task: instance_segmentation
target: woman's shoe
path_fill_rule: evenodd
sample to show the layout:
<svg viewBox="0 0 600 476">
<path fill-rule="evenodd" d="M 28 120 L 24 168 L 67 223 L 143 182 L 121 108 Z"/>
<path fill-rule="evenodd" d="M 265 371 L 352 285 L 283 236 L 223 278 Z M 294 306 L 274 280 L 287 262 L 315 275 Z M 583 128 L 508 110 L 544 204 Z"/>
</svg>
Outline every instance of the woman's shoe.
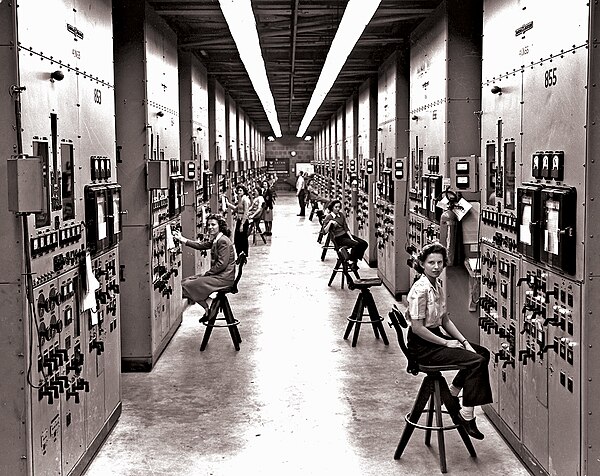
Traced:
<svg viewBox="0 0 600 476">
<path fill-rule="evenodd" d="M 459 412 L 454 416 L 452 418 L 454 423 L 463 427 L 469 435 L 471 437 L 478 440 L 483 440 L 484 436 L 479 430 L 476 425 L 475 418 L 469 420 L 465 420 Z"/>
</svg>

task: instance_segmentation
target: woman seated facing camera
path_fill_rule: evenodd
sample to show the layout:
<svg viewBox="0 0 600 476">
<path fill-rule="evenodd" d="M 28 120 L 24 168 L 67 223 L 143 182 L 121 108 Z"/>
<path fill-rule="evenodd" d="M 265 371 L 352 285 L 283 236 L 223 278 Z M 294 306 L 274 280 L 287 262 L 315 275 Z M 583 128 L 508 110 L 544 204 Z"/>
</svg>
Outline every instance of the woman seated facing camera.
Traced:
<svg viewBox="0 0 600 476">
<path fill-rule="evenodd" d="M 198 250 L 211 250 L 211 268 L 203 274 L 187 277 L 182 280 L 183 297 L 199 304 L 204 308 L 205 314 L 199 321 L 203 322 L 208 319 L 208 312 L 212 301 L 209 296 L 215 291 L 232 286 L 235 280 L 235 250 L 230 238 L 231 233 L 225 220 L 219 215 L 212 214 L 207 217 L 207 226 L 209 234 L 209 239 L 201 242 L 188 239 L 182 236 L 179 231 L 173 231 L 173 238 L 188 246 Z"/>
<path fill-rule="evenodd" d="M 420 365 L 459 365 L 463 367 L 455 376 L 450 387 L 450 393 L 457 398 L 462 389 L 463 397 L 463 405 L 459 412 L 454 411 L 459 409 L 458 399 L 455 409 L 448 409 L 454 416 L 454 423 L 463 425 L 468 434 L 475 439 L 483 439 L 484 435 L 477 428 L 474 415 L 474 406 L 492 403 L 493 399 L 490 385 L 488 368 L 490 353 L 486 348 L 470 342 L 464 337 L 446 313 L 446 297 L 439 278 L 447 262 L 447 249 L 439 243 L 432 243 L 424 247 L 418 257 L 419 262 L 423 269 L 423 274 L 412 286 L 407 296 L 407 316 L 411 325 L 408 334 L 408 349 Z"/>
<path fill-rule="evenodd" d="M 355 262 L 363 258 L 364 253 L 368 247 L 368 243 L 355 235 L 351 234 L 344 214 L 341 210 L 341 204 L 340 200 L 334 199 L 326 206 L 329 212 L 324 216 L 322 228 L 324 233 L 333 232 L 333 237 L 337 246 L 344 252 L 341 248 L 346 248 L 348 255 L 348 259 Z M 357 265 L 353 264 L 353 269 L 357 269 Z"/>
</svg>

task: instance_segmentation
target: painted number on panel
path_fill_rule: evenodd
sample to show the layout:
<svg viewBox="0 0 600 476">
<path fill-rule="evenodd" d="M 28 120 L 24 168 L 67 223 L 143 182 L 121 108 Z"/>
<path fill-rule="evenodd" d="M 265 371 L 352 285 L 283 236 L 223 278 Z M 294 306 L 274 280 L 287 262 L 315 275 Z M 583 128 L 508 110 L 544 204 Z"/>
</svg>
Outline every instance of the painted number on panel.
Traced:
<svg viewBox="0 0 600 476">
<path fill-rule="evenodd" d="M 548 88 L 552 86 L 556 85 L 557 81 L 556 70 L 558 69 L 555 67 L 550 69 L 545 72 L 545 88 Z"/>
<path fill-rule="evenodd" d="M 101 95 L 101 90 L 97 89 L 94 89 L 94 102 L 98 104 L 101 104 L 102 100 Z"/>
</svg>

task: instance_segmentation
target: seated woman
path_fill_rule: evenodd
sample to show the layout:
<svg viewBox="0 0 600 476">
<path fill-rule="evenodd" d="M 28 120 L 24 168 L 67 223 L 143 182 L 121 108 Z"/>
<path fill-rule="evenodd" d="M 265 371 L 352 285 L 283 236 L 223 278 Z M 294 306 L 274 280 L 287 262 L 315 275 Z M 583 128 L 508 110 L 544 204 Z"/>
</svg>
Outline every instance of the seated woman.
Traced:
<svg viewBox="0 0 600 476">
<path fill-rule="evenodd" d="M 438 279 L 447 263 L 447 249 L 439 243 L 425 245 L 418 257 L 424 273 L 412 286 L 407 296 L 407 316 L 411 325 L 408 334 L 408 349 L 420 365 L 461 365 L 465 368 L 458 371 L 450 386 L 450 392 L 455 398 L 463 390 L 463 406 L 458 413 L 453 410 L 459 410 L 459 404 L 453 409 L 447 409 L 456 415 L 454 419 L 455 423 L 463 425 L 468 434 L 475 439 L 483 439 L 484 435 L 477 428 L 474 415 L 474 406 L 492 403 L 493 399 L 490 385 L 488 368 L 490 353 L 486 348 L 469 342 L 457 328 L 446 313 L 446 300 L 444 291 Z"/>
<path fill-rule="evenodd" d="M 324 216 L 322 228 L 324 233 L 333 232 L 333 237 L 338 247 L 346 247 L 349 254 L 349 259 L 355 262 L 363 258 L 365 252 L 368 247 L 368 243 L 360 238 L 350 233 L 345 216 L 341 210 L 341 204 L 340 200 L 334 199 L 328 204 L 327 209 L 330 211 Z M 357 269 L 357 265 L 353 264 L 353 269 Z"/>
<path fill-rule="evenodd" d="M 212 301 L 209 297 L 213 292 L 232 286 L 235 280 L 235 252 L 234 247 L 229 237 L 231 233 L 224 218 L 219 215 L 212 214 L 207 217 L 207 226 L 209 234 L 209 239 L 202 242 L 187 239 L 178 231 L 173 231 L 173 237 L 184 244 L 198 250 L 211 250 L 211 268 L 203 274 L 187 277 L 182 280 L 183 297 L 199 304 L 204 308 L 205 314 L 199 321 L 204 322 L 208 319 L 208 312 Z"/>
</svg>

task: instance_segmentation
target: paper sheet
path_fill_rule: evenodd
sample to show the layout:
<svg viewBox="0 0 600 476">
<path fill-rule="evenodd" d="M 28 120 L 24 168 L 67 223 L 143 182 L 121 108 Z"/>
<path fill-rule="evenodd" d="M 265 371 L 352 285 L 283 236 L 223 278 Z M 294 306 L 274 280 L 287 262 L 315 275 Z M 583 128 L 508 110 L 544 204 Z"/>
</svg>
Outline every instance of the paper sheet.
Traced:
<svg viewBox="0 0 600 476">
<path fill-rule="evenodd" d="M 93 272 L 90 253 L 87 251 L 85 261 L 86 272 L 85 291 L 83 301 L 83 310 L 91 310 L 91 321 L 92 325 L 96 325 L 98 322 L 96 303 L 95 291 L 99 289 L 100 285 Z"/>
<path fill-rule="evenodd" d="M 171 250 L 176 248 L 173 237 L 171 226 L 172 225 L 168 224 L 166 226 L 166 244 L 167 250 Z"/>
<path fill-rule="evenodd" d="M 453 209 L 453 211 L 457 217 L 459 222 L 460 221 L 470 212 L 472 206 L 468 201 L 463 198 L 461 198 Z"/>
<path fill-rule="evenodd" d="M 221 209 L 223 213 L 227 210 L 227 203 L 225 195 L 222 195 L 221 198 Z"/>
<path fill-rule="evenodd" d="M 521 243 L 528 245 L 532 245 L 532 240 L 530 228 L 531 220 L 531 205 L 524 205 L 523 208 L 522 219 L 522 223 L 519 228 L 519 239 Z"/>
</svg>

